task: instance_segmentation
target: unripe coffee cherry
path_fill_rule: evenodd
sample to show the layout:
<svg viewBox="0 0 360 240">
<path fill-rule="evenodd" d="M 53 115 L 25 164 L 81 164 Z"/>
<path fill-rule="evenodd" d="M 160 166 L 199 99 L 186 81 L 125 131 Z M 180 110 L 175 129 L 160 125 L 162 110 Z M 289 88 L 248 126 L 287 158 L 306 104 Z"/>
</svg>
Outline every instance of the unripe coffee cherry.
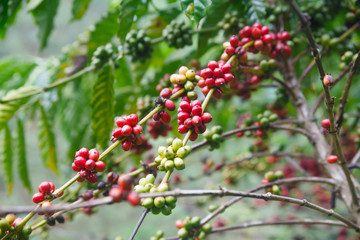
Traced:
<svg viewBox="0 0 360 240">
<path fill-rule="evenodd" d="M 338 158 L 336 155 L 329 155 L 327 158 L 328 163 L 331 163 L 332 164 L 337 162 Z"/>
<path fill-rule="evenodd" d="M 323 84 L 326 86 L 332 86 L 334 82 L 334 81 L 333 77 L 329 74 L 326 74 L 323 79 Z"/>
</svg>

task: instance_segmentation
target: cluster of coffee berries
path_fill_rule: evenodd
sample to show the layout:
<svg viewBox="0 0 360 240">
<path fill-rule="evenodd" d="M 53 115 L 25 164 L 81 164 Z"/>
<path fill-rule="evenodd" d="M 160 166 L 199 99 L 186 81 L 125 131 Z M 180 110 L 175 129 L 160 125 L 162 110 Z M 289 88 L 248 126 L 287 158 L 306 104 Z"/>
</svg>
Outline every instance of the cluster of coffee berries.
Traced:
<svg viewBox="0 0 360 240">
<path fill-rule="evenodd" d="M 329 87 L 333 85 L 335 81 L 331 74 L 326 74 L 323 78 L 323 83 L 325 86 L 329 86 Z"/>
<path fill-rule="evenodd" d="M 275 121 L 278 120 L 278 115 L 275 113 L 273 113 L 269 110 L 265 110 L 264 112 L 257 115 L 257 119 L 261 126 L 268 126 L 269 124 L 270 123 Z"/>
<path fill-rule="evenodd" d="M 266 184 L 280 179 L 284 178 L 284 172 L 280 170 L 279 170 L 275 172 L 271 171 L 270 171 L 266 173 L 265 172 L 264 178 L 261 182 L 262 184 Z M 270 187 L 265 189 L 265 192 L 270 192 L 276 195 L 281 195 L 281 188 L 277 185 L 275 184 Z"/>
<path fill-rule="evenodd" d="M 351 61 L 355 61 L 358 55 L 359 54 L 352 54 L 354 53 L 350 51 L 346 51 L 341 57 L 341 63 L 339 65 L 339 69 L 341 70 L 345 69 L 346 66 L 350 64 Z"/>
<path fill-rule="evenodd" d="M 169 46 L 177 48 L 182 48 L 186 46 L 187 45 L 191 45 L 192 43 L 192 28 L 188 25 L 187 25 L 183 22 L 179 22 L 174 20 L 169 24 L 167 25 L 162 34 L 165 40 Z"/>
<path fill-rule="evenodd" d="M 160 213 L 166 216 L 170 215 L 172 212 L 172 208 L 173 210 L 176 206 L 177 197 L 170 196 L 164 197 L 160 196 L 153 198 L 145 198 L 141 199 L 140 204 L 146 208 L 150 209 L 151 212 L 156 215 Z M 144 193 L 149 192 L 151 193 L 168 191 L 169 188 L 167 183 L 160 183 L 158 187 L 154 184 L 155 180 L 155 176 L 153 174 L 149 174 L 139 180 L 139 184 L 134 187 L 134 191 L 138 193 Z"/>
<path fill-rule="evenodd" d="M 233 11 L 225 14 L 224 18 L 219 22 L 218 21 L 217 27 L 218 27 L 224 30 L 226 36 L 227 35 L 232 34 L 237 31 L 243 27 L 244 27 L 244 21 L 243 23 L 244 18 L 239 17 L 239 15 L 237 11 Z"/>
<path fill-rule="evenodd" d="M 338 161 L 338 157 L 335 155 L 329 155 L 327 158 L 327 162 L 331 164 L 333 164 L 337 162 Z"/>
<path fill-rule="evenodd" d="M 169 88 L 164 88 L 160 93 L 160 98 L 156 99 L 155 104 L 158 105 L 162 106 L 162 108 L 164 108 L 159 111 L 157 112 L 153 115 L 153 120 L 156 121 L 160 121 L 164 123 L 168 123 L 171 121 L 171 117 L 169 113 L 164 110 L 163 109 L 166 109 L 170 111 L 174 111 L 176 107 L 175 103 L 171 100 L 170 99 L 170 98 L 172 94 L 172 90 Z"/>
<path fill-rule="evenodd" d="M 278 3 L 274 4 L 266 4 L 265 15 L 265 16 L 269 22 L 273 22 L 276 20 L 276 16 L 280 15 L 281 14 L 287 13 L 289 10 L 288 6 L 286 5 L 282 5 L 281 3 Z"/>
<path fill-rule="evenodd" d="M 43 182 L 39 185 L 38 190 L 39 192 L 34 194 L 33 197 L 33 202 L 37 204 L 44 201 L 46 199 L 50 199 L 52 198 L 52 194 L 55 190 L 55 185 L 51 182 Z"/>
<path fill-rule="evenodd" d="M 139 205 L 140 201 L 140 199 L 137 193 L 133 191 L 132 190 L 133 177 L 131 175 L 127 174 L 123 174 L 119 176 L 118 174 L 113 172 L 109 172 L 107 176 L 107 183 L 109 184 L 104 184 L 104 189 L 106 185 L 111 185 L 111 188 L 108 194 L 111 198 L 112 197 L 113 202 L 120 202 L 124 200 L 127 200 L 131 205 L 135 206 Z"/>
<path fill-rule="evenodd" d="M 106 166 L 104 162 L 99 160 L 99 154 L 98 150 L 94 149 L 89 150 L 85 148 L 81 148 L 80 150 L 76 152 L 75 157 L 75 159 L 72 165 L 72 169 L 77 172 L 79 172 L 80 178 L 76 181 L 82 182 L 86 179 L 89 183 L 93 183 L 97 182 L 97 177 L 96 173 L 98 172 L 102 172 L 105 170 Z"/>
<path fill-rule="evenodd" d="M 212 231 L 212 226 L 208 223 L 205 224 L 201 226 L 200 225 L 201 220 L 200 217 L 196 216 L 190 217 L 192 216 L 188 216 L 183 220 L 178 220 L 175 222 L 175 226 L 179 229 L 177 234 L 179 238 L 183 240 L 198 239 L 200 240 L 205 239 L 206 235 Z"/>
<path fill-rule="evenodd" d="M 150 240 L 166 240 L 166 238 L 164 236 L 164 232 L 161 230 L 159 230 L 157 231 L 155 236 L 150 237 Z"/>
<path fill-rule="evenodd" d="M 65 221 L 65 219 L 63 215 L 60 215 L 55 217 L 53 216 L 45 216 L 45 220 L 46 220 L 48 225 L 50 226 L 54 226 L 56 223 L 57 222 L 61 224 L 63 224 Z"/>
<path fill-rule="evenodd" d="M 208 67 L 204 69 L 202 69 L 200 74 L 201 78 L 198 82 L 198 86 L 202 88 L 202 92 L 206 95 L 213 87 L 215 89 L 214 93 L 214 97 L 219 98 L 221 98 L 223 92 L 220 88 L 225 87 L 226 83 L 228 83 L 234 80 L 234 76 L 230 73 L 231 69 L 231 65 L 222 61 L 217 62 L 215 61 L 209 61 L 208 63 Z"/>
<path fill-rule="evenodd" d="M 99 46 L 94 52 L 91 61 L 91 65 L 96 69 L 94 70 L 99 70 L 112 56 L 114 50 L 112 44 L 109 43 L 104 46 Z"/>
<path fill-rule="evenodd" d="M 163 146 L 159 146 L 158 150 L 158 154 L 160 154 L 155 158 L 154 162 L 158 164 L 158 170 L 161 171 L 173 171 L 174 169 L 181 170 L 185 168 L 185 164 L 183 159 L 190 154 L 191 150 L 192 149 L 188 146 L 184 146 L 183 148 L 183 144 L 182 141 L 178 138 L 174 138 L 176 139 L 168 139 L 167 142 L 168 143 L 168 147 Z"/>
<path fill-rule="evenodd" d="M 185 66 L 181 66 L 179 69 L 179 73 L 172 74 L 170 77 L 170 82 L 175 85 L 174 86 L 173 92 L 174 94 L 182 89 L 183 89 L 187 92 L 182 95 L 183 96 L 187 95 L 186 96 L 190 99 L 195 100 L 193 99 L 197 99 L 197 95 L 195 91 L 194 90 L 196 85 L 200 78 L 197 74 L 196 76 L 195 70 L 189 69 Z"/>
<path fill-rule="evenodd" d="M 0 218 L 0 237 L 2 238 L 7 234 L 13 231 L 17 226 L 23 219 L 20 217 L 16 218 L 16 215 L 12 213 L 8 214 L 4 217 Z M 19 231 L 15 231 L 16 235 L 11 239 L 22 239 L 26 240 L 29 239 L 29 235 L 33 232 L 32 231 L 31 227 L 27 226 L 25 226 Z"/>
<path fill-rule="evenodd" d="M 204 124 L 211 122 L 212 118 L 211 114 L 207 112 L 202 113 L 202 105 L 200 101 L 196 100 L 192 101 L 192 102 L 184 100 L 180 102 L 180 106 L 178 110 L 177 121 L 179 125 L 178 130 L 179 133 L 184 134 L 191 130 L 192 130 L 189 140 L 194 141 L 197 139 L 198 135 L 204 133 L 206 129 L 206 125 Z"/>
<path fill-rule="evenodd" d="M 112 134 L 112 141 L 114 142 L 120 139 L 124 138 L 123 142 L 122 143 L 122 149 L 125 151 L 131 150 L 134 145 L 139 145 L 141 144 L 143 139 L 139 136 L 143 133 L 143 128 L 138 124 L 139 120 L 138 116 L 135 114 L 131 114 L 129 116 L 119 117 L 115 118 L 115 122 L 117 126 L 113 131 Z"/>
<path fill-rule="evenodd" d="M 221 135 L 223 131 L 222 127 L 220 125 L 216 125 L 211 128 L 211 130 L 207 129 L 203 134 L 203 135 L 207 141 L 208 141 L 210 146 L 209 150 L 211 151 L 220 147 L 220 142 L 221 144 L 224 140 L 221 136 Z"/>
<path fill-rule="evenodd" d="M 237 126 L 240 130 L 241 129 L 252 126 L 255 121 L 254 120 L 250 114 L 241 114 L 238 119 Z M 251 131 L 247 131 L 243 132 L 239 132 L 235 135 L 240 138 L 241 137 L 245 135 L 245 136 L 250 137 L 252 135 Z"/>
<path fill-rule="evenodd" d="M 151 54 L 153 50 L 153 48 L 151 45 L 151 40 L 150 38 L 146 36 L 145 31 L 143 30 L 135 31 L 137 30 L 132 30 L 126 35 L 124 47 L 125 53 L 126 54 L 131 56 L 133 62 L 137 61 L 144 62 L 149 58 L 151 57 Z"/>
<path fill-rule="evenodd" d="M 261 60 L 259 65 L 261 70 L 265 72 L 265 73 L 270 72 L 276 68 L 276 61 L 274 59 L 270 59 L 268 60 L 265 59 Z"/>
<path fill-rule="evenodd" d="M 172 130 L 172 125 L 165 123 L 161 121 L 152 121 L 150 120 L 146 123 L 148 124 L 148 128 L 147 129 L 149 133 L 150 133 L 152 137 L 156 139 L 157 138 L 160 136 L 167 136 L 168 131 Z"/>
</svg>

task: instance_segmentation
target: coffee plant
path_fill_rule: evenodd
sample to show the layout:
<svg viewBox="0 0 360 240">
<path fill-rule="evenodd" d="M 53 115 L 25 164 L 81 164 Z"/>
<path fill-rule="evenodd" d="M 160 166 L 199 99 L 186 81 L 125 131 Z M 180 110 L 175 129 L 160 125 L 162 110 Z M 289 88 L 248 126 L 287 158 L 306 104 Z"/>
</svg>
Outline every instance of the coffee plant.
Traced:
<svg viewBox="0 0 360 240">
<path fill-rule="evenodd" d="M 143 0 L 111 0 L 103 17 L 83 32 L 58 55 L 40 59 L 20 56 L 1 56 L 0 65 L 1 200 L 8 200 L 0 205 L 0 239 L 74 239 L 80 237 L 84 239 L 180 239 L 184 240 L 227 239 L 358 239 L 360 228 L 359 178 L 360 140 L 360 103 L 357 91 L 360 86 L 360 0 L 335 1 L 273 0 L 211 0 Z M 30 13 L 38 30 L 39 49 L 47 49 L 60 0 L 12 0 L 0 2 L 0 37 L 7 39 L 10 29 L 15 28 L 17 13 L 23 9 Z M 91 0 L 73 0 L 72 23 L 83 18 L 91 4 Z M 38 150 L 33 148 L 34 128 L 37 134 Z M 59 237 L 57 233 L 62 227 L 69 235 Z M 37 165 L 37 150 L 45 168 Z"/>
</svg>

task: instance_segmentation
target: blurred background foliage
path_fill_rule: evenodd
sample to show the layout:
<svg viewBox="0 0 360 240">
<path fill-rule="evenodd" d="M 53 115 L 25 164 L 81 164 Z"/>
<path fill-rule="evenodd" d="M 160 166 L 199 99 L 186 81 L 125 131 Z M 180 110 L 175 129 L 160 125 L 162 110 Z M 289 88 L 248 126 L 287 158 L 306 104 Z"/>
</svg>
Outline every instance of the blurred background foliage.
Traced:
<svg viewBox="0 0 360 240">
<path fill-rule="evenodd" d="M 275 17 L 283 14 L 286 20 L 285 29 L 291 32 L 293 57 L 305 50 L 307 46 L 296 19 L 287 6 L 280 1 L 271 6 L 263 0 L 240 1 L 196 0 L 192 1 L 158 0 L 151 1 L 121 0 L 102 1 L 98 0 L 76 0 L 70 1 L 48 0 L 2 1 L 0 8 L 0 57 L 0 100 L 41 89 L 90 65 L 92 55 L 99 46 L 111 43 L 116 54 L 114 64 L 108 64 L 100 70 L 87 73 L 66 84 L 38 95 L 9 103 L 0 103 L 0 121 L 2 160 L 0 182 L 0 205 L 30 205 L 34 186 L 44 180 L 52 180 L 58 187 L 74 174 L 70 167 L 75 151 L 81 147 L 105 149 L 109 144 L 114 117 L 135 112 L 144 113 L 139 107 L 145 104 L 146 100 L 158 96 L 156 87 L 165 74 L 172 74 L 182 65 L 189 65 L 192 59 L 197 59 L 202 67 L 210 60 L 218 59 L 222 52 L 222 43 L 246 24 L 251 25 L 256 22 L 271 27 Z M 130 208 L 124 204 L 96 208 L 97 213 L 89 217 L 82 213 L 74 215 L 75 220 L 34 238 L 63 239 L 112 239 L 118 236 L 128 237 L 141 214 L 142 208 Z M 349 15 L 349 10 L 358 9 L 358 1 L 319 1 L 298 1 L 299 5 L 312 16 L 312 28 L 319 44 L 325 47 L 324 34 L 333 39 L 344 33 L 354 22 Z M 156 39 L 162 36 L 162 31 L 172 20 L 183 21 L 193 29 L 192 44 L 180 49 L 173 48 L 164 42 L 153 44 L 154 51 L 145 62 L 134 62 L 124 51 L 123 47 L 126 34 L 131 30 L 144 30 L 148 37 Z M 281 169 L 289 163 L 285 158 L 271 165 L 264 157 L 221 174 L 216 172 L 210 177 L 205 176 L 195 181 L 184 181 L 179 187 L 187 189 L 212 188 L 229 184 L 229 176 L 234 179 L 230 182 L 235 189 L 246 190 L 259 184 L 264 173 L 270 169 Z M 249 113 L 255 116 L 277 99 L 276 88 L 260 88 L 247 100 L 237 97 L 211 102 L 208 110 L 214 116 L 211 125 L 221 125 L 225 131 L 236 128 L 239 115 Z M 250 199 L 241 202 L 221 216 L 230 225 L 246 221 L 259 219 L 270 220 L 276 218 L 285 219 L 310 217 L 317 214 L 310 211 L 299 211 L 291 205 L 282 206 L 274 202 L 264 205 Z M 205 149 L 192 154 L 187 161 L 187 169 L 181 175 L 182 179 L 203 174 L 205 163 L 227 161 L 248 155 L 255 151 L 253 138 L 227 140 L 218 150 L 211 152 Z M 292 227 L 266 227 L 259 229 L 250 229 L 226 233 L 220 238 L 229 239 L 335 239 L 339 228 L 315 227 L 304 230 L 302 226 Z M 171 217 L 151 216 L 147 217 L 136 238 L 145 240 L 154 235 L 158 227 L 166 226 L 164 230 L 168 236 L 176 233 L 175 226 L 171 223 L 189 214 L 204 216 L 211 201 L 222 203 L 224 199 L 193 198 L 181 200 Z M 313 154 L 313 150 L 305 137 L 298 135 L 289 136 L 284 132 L 275 132 L 266 138 L 269 151 L 283 151 Z M 322 59 L 326 70 L 336 77 L 342 70 L 337 67 L 341 62 L 340 57 L 347 51 L 355 52 L 359 48 L 360 32 L 356 31 L 333 49 Z M 122 172 L 138 165 L 155 154 L 153 149 L 139 157 L 134 154 L 126 155 L 126 161 L 120 165 L 112 164 L 124 154 L 119 147 L 106 160 L 110 169 Z M 323 89 L 315 67 L 303 81 L 303 91 L 311 107 Z M 359 81 L 355 81 L 355 86 L 348 99 L 347 112 L 359 113 L 357 89 Z M 308 53 L 296 63 L 296 71 L 299 76 L 313 59 Z M 349 131 L 354 130 L 357 124 L 357 118 L 347 118 L 345 125 Z M 345 82 L 340 82 L 331 92 L 336 98 L 340 97 Z M 165 137 L 150 141 L 154 149 L 165 142 Z M 310 185 L 304 184 L 299 188 L 311 199 Z M 294 108 L 288 102 L 285 106 L 290 116 L 295 116 Z M 231 26 L 225 26 L 228 16 L 236 16 Z M 325 108 L 320 108 L 316 116 L 322 120 Z M 169 136 L 179 136 L 175 126 Z M 194 9 L 189 9 L 190 2 L 195 5 Z M 209 239 L 218 239 L 220 235 L 214 236 Z M 344 207 L 338 204 L 340 211 Z"/>
</svg>

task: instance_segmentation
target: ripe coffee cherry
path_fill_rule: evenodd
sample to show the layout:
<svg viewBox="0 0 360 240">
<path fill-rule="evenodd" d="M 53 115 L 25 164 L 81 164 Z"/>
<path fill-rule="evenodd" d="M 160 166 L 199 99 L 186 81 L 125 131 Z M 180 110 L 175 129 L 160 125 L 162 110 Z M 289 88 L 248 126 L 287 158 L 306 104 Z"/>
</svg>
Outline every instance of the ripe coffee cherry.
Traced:
<svg viewBox="0 0 360 240">
<path fill-rule="evenodd" d="M 192 108 L 189 102 L 185 101 L 181 101 L 180 104 L 181 111 L 182 110 L 186 112 L 190 112 Z"/>
<path fill-rule="evenodd" d="M 182 220 L 176 220 L 175 225 L 178 229 L 180 229 L 184 227 L 183 222 Z"/>
<path fill-rule="evenodd" d="M 80 156 L 79 156 L 75 158 L 74 163 L 77 168 L 82 169 L 85 167 L 86 159 L 84 157 Z"/>
<path fill-rule="evenodd" d="M 105 170 L 106 166 L 104 162 L 102 161 L 98 161 L 96 162 L 95 163 L 95 171 L 98 172 L 103 172 Z"/>
<path fill-rule="evenodd" d="M 160 92 L 160 96 L 168 99 L 168 97 L 169 99 L 172 93 L 171 89 L 169 88 L 165 88 Z"/>
<path fill-rule="evenodd" d="M 143 132 L 143 128 L 139 125 L 137 125 L 133 127 L 133 131 L 135 135 L 139 135 Z"/>
<path fill-rule="evenodd" d="M 54 183 L 50 182 L 49 183 L 51 187 L 51 189 L 50 193 L 53 193 L 55 191 L 55 187 Z"/>
<path fill-rule="evenodd" d="M 140 201 L 140 199 L 137 193 L 133 192 L 131 192 L 127 195 L 127 199 L 130 204 L 134 206 L 135 206 L 139 205 Z"/>
<path fill-rule="evenodd" d="M 174 102 L 171 100 L 166 100 L 165 103 L 166 110 L 167 108 L 170 112 L 171 111 L 175 110 L 176 107 Z"/>
<path fill-rule="evenodd" d="M 290 56 L 292 51 L 292 50 L 288 45 L 284 45 L 283 50 L 284 55 L 286 56 Z"/>
<path fill-rule="evenodd" d="M 209 113 L 206 112 L 201 115 L 201 120 L 202 118 L 203 123 L 207 123 L 211 122 L 212 118 L 212 115 Z"/>
<path fill-rule="evenodd" d="M 95 161 L 97 161 L 99 157 L 99 153 L 97 149 L 92 149 L 90 150 L 89 151 L 89 159 L 91 159 Z"/>
<path fill-rule="evenodd" d="M 324 128 L 329 129 L 330 127 L 330 123 L 329 119 L 323 119 L 321 122 L 321 126 Z"/>
<path fill-rule="evenodd" d="M 40 193 L 46 194 L 51 192 L 51 186 L 49 182 L 43 182 L 39 185 L 38 189 Z"/>
<path fill-rule="evenodd" d="M 272 35 L 270 34 L 265 34 L 262 39 L 264 43 L 271 43 L 273 39 Z"/>
<path fill-rule="evenodd" d="M 326 74 L 323 79 L 323 84 L 326 86 L 330 86 L 334 83 L 334 79 L 333 78 L 330 74 Z"/>
<path fill-rule="evenodd" d="M 251 34 L 253 38 L 257 39 L 261 37 L 261 30 L 260 29 L 255 27 L 256 28 L 253 27 L 251 31 Z"/>
<path fill-rule="evenodd" d="M 123 141 L 122 145 L 122 149 L 125 151 L 127 151 L 131 149 L 133 145 L 134 144 L 130 141 L 128 140 L 124 140 L 126 141 Z"/>
<path fill-rule="evenodd" d="M 44 201 L 45 197 L 44 194 L 39 192 L 40 193 L 35 193 L 33 196 L 33 202 L 37 204 L 43 201 Z"/>
<path fill-rule="evenodd" d="M 254 46 L 257 50 L 261 50 L 263 47 L 263 41 L 259 39 L 257 39 L 256 41 L 255 39 Z"/>
<path fill-rule="evenodd" d="M 88 170 L 83 169 L 79 171 L 79 174 L 81 178 L 86 178 L 88 176 L 89 172 Z"/>
<path fill-rule="evenodd" d="M 117 173 L 113 172 L 109 172 L 107 176 L 107 182 L 112 184 L 116 184 L 118 180 L 119 176 Z"/>
<path fill-rule="evenodd" d="M 169 113 L 165 111 L 164 110 L 161 114 L 161 116 L 160 120 L 164 123 L 169 123 L 171 119 L 171 117 Z"/>
<path fill-rule="evenodd" d="M 327 158 L 328 163 L 331 163 L 332 164 L 337 162 L 338 158 L 336 155 L 329 155 Z"/>
<path fill-rule="evenodd" d="M 126 125 L 122 127 L 122 134 L 127 137 L 128 136 L 130 136 L 132 132 L 132 127 L 130 125 Z"/>
<path fill-rule="evenodd" d="M 122 128 L 120 127 L 116 128 L 115 128 L 112 133 L 113 137 L 117 139 L 119 139 L 123 137 L 122 130 Z"/>
<path fill-rule="evenodd" d="M 49 201 L 45 201 L 41 206 L 41 208 L 45 210 L 52 207 L 52 205 Z M 52 211 L 47 211 L 43 213 L 47 216 L 52 216 L 55 212 L 53 209 Z"/>
<path fill-rule="evenodd" d="M 122 189 L 114 187 L 109 191 L 109 196 L 112 197 L 114 203 L 115 202 L 119 202 L 123 200 L 123 193 Z"/>
<path fill-rule="evenodd" d="M 193 107 L 191 111 L 192 115 L 201 115 L 202 114 L 202 110 L 201 106 L 197 105 Z"/>
<path fill-rule="evenodd" d="M 77 172 L 81 170 L 81 169 L 76 166 L 75 163 L 72 163 L 72 169 Z"/>
<path fill-rule="evenodd" d="M 289 32 L 285 31 L 281 33 L 279 37 L 279 40 L 286 42 L 288 39 L 289 41 L 290 36 Z"/>
<path fill-rule="evenodd" d="M 126 174 L 123 174 L 119 176 L 117 183 L 120 187 L 122 189 L 126 191 L 131 191 L 133 179 L 130 175 Z"/>
<path fill-rule="evenodd" d="M 117 117 L 115 120 L 117 126 L 121 128 L 122 127 L 126 124 L 126 119 L 123 117 Z"/>
<path fill-rule="evenodd" d="M 87 160 L 85 164 L 85 168 L 90 171 L 94 169 L 95 167 L 95 161 L 91 159 L 90 159 L 88 160 Z"/>
<path fill-rule="evenodd" d="M 242 38 L 246 37 L 250 37 L 251 36 L 251 32 L 252 30 L 250 26 L 246 26 L 241 30 L 243 30 L 242 35 L 243 36 L 239 36 Z"/>
<path fill-rule="evenodd" d="M 138 123 L 139 119 L 137 115 L 135 114 L 130 114 L 126 119 L 126 124 L 131 125 L 129 126 L 134 126 Z"/>
<path fill-rule="evenodd" d="M 269 28 L 266 26 L 262 26 L 261 29 L 261 34 L 264 35 L 269 33 Z"/>
<path fill-rule="evenodd" d="M 231 65 L 227 63 L 221 66 L 221 70 L 224 74 L 229 73 L 231 69 Z"/>
<path fill-rule="evenodd" d="M 90 183 L 96 183 L 97 181 L 97 177 L 95 173 L 90 173 L 86 178 L 86 180 Z"/>
<path fill-rule="evenodd" d="M 76 153 L 75 157 L 80 156 L 84 157 L 86 159 L 90 158 L 89 157 L 89 153 L 88 149 L 84 148 L 82 148 Z"/>
<path fill-rule="evenodd" d="M 212 71 L 217 68 L 219 68 L 219 66 L 218 62 L 212 60 L 208 62 L 208 68 L 212 70 Z"/>
<path fill-rule="evenodd" d="M 229 41 L 232 47 L 236 48 L 236 46 L 237 48 L 239 44 L 239 40 L 237 36 L 234 35 L 230 37 Z"/>
</svg>

